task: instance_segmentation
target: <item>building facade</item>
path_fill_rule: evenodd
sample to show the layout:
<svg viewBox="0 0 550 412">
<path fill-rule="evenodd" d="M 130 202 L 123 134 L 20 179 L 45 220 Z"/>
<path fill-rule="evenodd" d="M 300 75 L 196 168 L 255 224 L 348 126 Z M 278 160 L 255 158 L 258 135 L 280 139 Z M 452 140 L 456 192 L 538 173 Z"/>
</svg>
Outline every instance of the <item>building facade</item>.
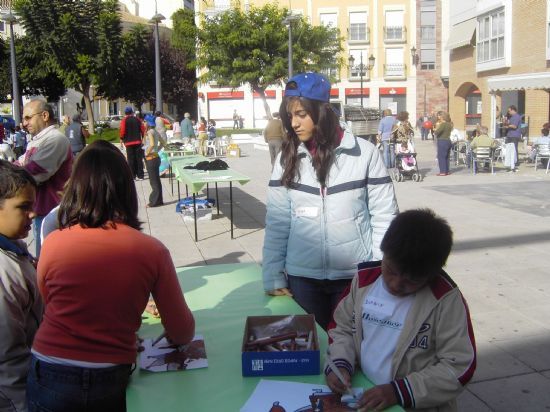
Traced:
<svg viewBox="0 0 550 412">
<path fill-rule="evenodd" d="M 416 1 L 417 13 L 416 49 L 413 55 L 413 62 L 416 66 L 417 88 L 416 97 L 417 95 L 416 108 L 418 116 L 429 115 L 441 110 L 448 111 L 449 54 L 447 46 L 449 21 L 449 0 L 444 0 Z"/>
<path fill-rule="evenodd" d="M 445 84 L 448 73 L 448 68 L 441 45 L 446 43 L 446 34 L 440 27 L 448 15 L 444 6 L 449 0 L 425 1 L 397 0 L 345 0 L 338 2 L 327 0 L 293 0 L 291 6 L 284 1 L 279 4 L 290 9 L 292 13 L 302 15 L 313 25 L 329 25 L 339 28 L 344 40 L 344 59 L 347 63 L 336 76 L 340 80 L 332 85 L 331 98 L 347 104 L 358 105 L 362 100 L 365 107 L 391 108 L 394 113 L 406 110 L 410 113 L 410 119 L 414 120 L 419 112 L 447 109 L 447 93 Z M 245 127 L 264 127 L 267 118 L 261 101 L 248 87 L 232 90 L 218 87 L 211 84 L 200 84 L 199 89 L 199 111 L 203 117 L 214 119 L 223 126 L 231 126 L 233 109 L 245 117 Z M 224 11 L 232 5 L 231 0 L 211 0 L 207 2 L 197 1 L 195 7 L 202 12 L 213 13 Z M 274 87 L 267 91 L 268 103 L 272 112 L 277 110 L 282 98 L 282 87 Z M 425 25 L 435 26 L 422 37 L 418 15 L 425 9 L 433 14 L 425 15 Z M 269 2 L 264 0 L 246 0 L 240 3 L 245 8 L 251 4 L 261 6 Z M 368 65 L 371 55 L 375 60 L 371 70 L 360 70 L 362 61 L 363 67 Z M 361 73 L 363 78 L 363 88 L 361 89 Z"/>
<path fill-rule="evenodd" d="M 461 0 L 460 4 L 454 4 L 451 9 L 451 32 L 448 45 L 450 52 L 450 73 L 449 88 L 451 116 L 457 128 L 468 131 L 480 124 L 488 126 L 492 135 L 498 137 L 501 131 L 498 122 L 500 115 L 505 113 L 508 106 L 515 105 L 524 117 L 524 135 L 531 137 L 539 136 L 542 125 L 550 120 L 550 0 Z"/>
</svg>

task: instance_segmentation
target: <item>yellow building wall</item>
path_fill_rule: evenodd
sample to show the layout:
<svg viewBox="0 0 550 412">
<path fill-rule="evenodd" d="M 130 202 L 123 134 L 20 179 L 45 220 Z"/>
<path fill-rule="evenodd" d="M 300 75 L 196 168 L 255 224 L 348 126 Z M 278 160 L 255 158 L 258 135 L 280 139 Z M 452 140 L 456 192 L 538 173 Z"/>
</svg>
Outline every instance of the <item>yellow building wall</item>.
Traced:
<svg viewBox="0 0 550 412">
<path fill-rule="evenodd" d="M 505 75 L 517 75 L 538 72 L 545 72 L 550 71 L 550 66 L 546 59 L 546 0 L 514 0 L 513 5 L 512 56 L 512 64 L 509 68 L 480 72 L 476 72 L 476 48 L 468 46 L 452 50 L 450 58 L 449 103 L 449 111 L 456 127 L 463 130 L 465 126 L 465 107 L 464 96 L 460 95 L 460 91 L 470 82 L 476 85 L 482 93 L 482 112 L 481 123 L 490 127 L 491 123 L 491 96 L 488 89 L 487 79 L 494 76 Z M 536 136 L 540 134 L 540 126 L 549 120 L 550 94 L 545 90 L 525 90 L 525 114 L 530 118 L 529 136 Z M 500 92 L 497 92 L 497 104 L 504 113 L 506 109 L 500 106 Z"/>
</svg>

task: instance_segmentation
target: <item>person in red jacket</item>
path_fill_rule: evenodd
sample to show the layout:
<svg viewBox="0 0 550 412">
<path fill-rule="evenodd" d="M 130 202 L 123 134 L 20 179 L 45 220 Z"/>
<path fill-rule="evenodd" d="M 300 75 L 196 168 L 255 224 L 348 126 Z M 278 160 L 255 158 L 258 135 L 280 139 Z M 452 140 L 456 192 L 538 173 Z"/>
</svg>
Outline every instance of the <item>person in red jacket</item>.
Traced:
<svg viewBox="0 0 550 412">
<path fill-rule="evenodd" d="M 134 179 L 139 180 L 144 180 L 143 158 L 142 140 L 146 132 L 146 128 L 144 123 L 134 115 L 133 108 L 129 106 L 125 108 L 126 117 L 121 121 L 119 134 L 121 145 L 124 144 L 127 154 L 127 159 Z"/>
<path fill-rule="evenodd" d="M 45 304 L 43 320 L 33 342 L 31 366 L 27 382 L 27 397 L 30 410 L 67 411 L 126 411 L 125 393 L 132 365 L 137 357 L 136 334 L 141 324 L 141 316 L 151 293 L 155 301 L 167 335 L 174 345 L 188 344 L 194 336 L 194 318 L 183 296 L 169 251 L 160 241 L 141 232 L 138 217 L 138 199 L 131 172 L 121 152 L 109 142 L 99 140 L 86 147 L 78 157 L 59 209 L 60 230 L 52 231 L 45 240 L 37 272 L 39 290 Z"/>
</svg>

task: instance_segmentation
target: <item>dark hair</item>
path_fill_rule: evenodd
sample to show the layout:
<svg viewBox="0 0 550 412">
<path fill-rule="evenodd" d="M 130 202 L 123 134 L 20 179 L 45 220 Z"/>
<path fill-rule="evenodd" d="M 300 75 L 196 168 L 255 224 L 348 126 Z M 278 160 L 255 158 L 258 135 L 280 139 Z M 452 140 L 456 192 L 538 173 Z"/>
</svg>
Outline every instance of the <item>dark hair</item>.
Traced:
<svg viewBox="0 0 550 412">
<path fill-rule="evenodd" d="M 396 119 L 399 121 L 404 121 L 408 120 L 409 116 L 409 113 L 406 111 L 402 111 L 397 114 Z"/>
<path fill-rule="evenodd" d="M 389 258 L 401 274 L 412 280 L 430 279 L 436 276 L 445 264 L 452 247 L 452 231 L 446 220 L 437 216 L 431 209 L 417 209 L 402 212 L 393 220 L 385 234 L 381 243 L 381 249 L 385 257 Z"/>
<path fill-rule="evenodd" d="M 26 186 L 30 185 L 35 188 L 37 187 L 37 183 L 29 172 L 23 168 L 4 160 L 0 160 L 0 207 L 3 207 L 4 200 L 15 197 L 20 190 Z"/>
<path fill-rule="evenodd" d="M 510 105 L 509 108 L 510 109 L 516 112 L 517 112 L 517 107 L 514 105 Z"/>
<path fill-rule="evenodd" d="M 544 129 L 541 129 L 541 134 L 544 136 L 548 136 L 550 133 L 550 129 L 546 128 L 542 128 Z"/>
<path fill-rule="evenodd" d="M 112 144 L 103 140 L 97 140 L 89 145 L 79 154 L 74 165 L 72 173 L 62 198 L 58 215 L 60 227 L 64 228 L 78 224 L 85 228 L 105 228 L 109 222 L 114 228 L 117 223 L 122 223 L 139 230 L 142 224 L 138 219 L 138 203 L 136 190 L 131 171 L 122 153 Z"/>
<path fill-rule="evenodd" d="M 153 114 L 156 116 L 160 116 L 162 114 L 161 111 L 157 111 Z"/>
<path fill-rule="evenodd" d="M 279 111 L 284 128 L 286 129 L 288 138 L 284 140 L 282 147 L 281 164 L 284 170 L 281 180 L 285 187 L 290 188 L 300 180 L 299 165 L 300 167 L 300 159 L 298 156 L 298 148 L 301 143 L 292 126 L 288 110 L 295 102 L 299 102 L 312 119 L 315 126 L 313 132 L 312 138 L 316 148 L 312 163 L 318 180 L 321 185 L 325 186 L 328 173 L 331 166 L 334 160 L 334 149 L 339 145 L 339 121 L 330 104 L 331 103 L 307 99 L 307 98 L 293 96 L 283 98 Z"/>
</svg>

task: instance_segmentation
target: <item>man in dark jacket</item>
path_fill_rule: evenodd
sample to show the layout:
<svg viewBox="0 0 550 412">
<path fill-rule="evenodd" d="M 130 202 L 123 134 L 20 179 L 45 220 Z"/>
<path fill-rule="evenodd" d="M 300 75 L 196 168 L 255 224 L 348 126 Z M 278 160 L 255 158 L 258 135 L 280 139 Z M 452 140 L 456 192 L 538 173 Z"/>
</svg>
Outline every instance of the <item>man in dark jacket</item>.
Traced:
<svg viewBox="0 0 550 412">
<path fill-rule="evenodd" d="M 138 118 L 134 116 L 132 107 L 129 106 L 125 108 L 125 118 L 121 121 L 120 128 L 120 137 L 121 145 L 124 144 L 127 154 L 127 160 L 135 180 L 144 180 L 144 174 L 142 156 L 142 139 L 145 133 L 145 125 Z"/>
<path fill-rule="evenodd" d="M 66 127 L 65 132 L 66 137 L 68 137 L 71 144 L 71 149 L 74 157 L 83 150 L 86 145 L 85 135 L 79 114 L 74 114 L 72 118 L 72 123 Z"/>
</svg>

